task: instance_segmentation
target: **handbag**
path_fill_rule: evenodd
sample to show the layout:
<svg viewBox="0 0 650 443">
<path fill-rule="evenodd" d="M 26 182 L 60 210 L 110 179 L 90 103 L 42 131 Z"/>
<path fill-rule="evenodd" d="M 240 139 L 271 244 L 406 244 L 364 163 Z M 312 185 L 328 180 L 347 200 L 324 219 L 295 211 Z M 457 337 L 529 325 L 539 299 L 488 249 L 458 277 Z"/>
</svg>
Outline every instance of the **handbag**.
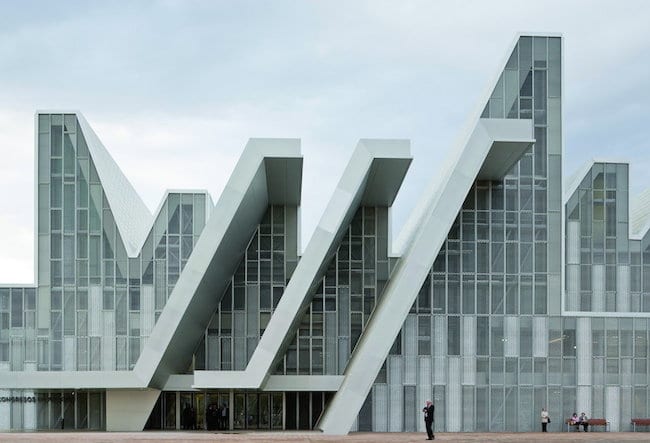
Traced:
<svg viewBox="0 0 650 443">
<path fill-rule="evenodd" d="M 547 423 L 551 423 L 551 421 L 550 417 L 547 417 Z"/>
</svg>

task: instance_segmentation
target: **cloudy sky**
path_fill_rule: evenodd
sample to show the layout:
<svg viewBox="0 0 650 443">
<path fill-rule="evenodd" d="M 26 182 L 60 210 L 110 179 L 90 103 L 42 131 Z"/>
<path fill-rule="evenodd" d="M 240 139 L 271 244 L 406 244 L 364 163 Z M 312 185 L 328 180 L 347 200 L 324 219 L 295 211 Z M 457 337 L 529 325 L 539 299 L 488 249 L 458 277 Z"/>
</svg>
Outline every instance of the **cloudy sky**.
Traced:
<svg viewBox="0 0 650 443">
<path fill-rule="evenodd" d="M 415 159 L 394 208 L 394 231 L 398 232 L 417 200 L 418 190 L 430 181 L 504 60 L 518 31 L 562 33 L 565 39 L 564 101 L 565 177 L 593 157 L 630 160 L 632 194 L 649 187 L 650 111 L 650 1 L 474 1 L 452 2 L 420 1 L 271 1 L 48 2 L 0 0 L 0 283 L 33 282 L 34 153 L 33 114 L 36 109 L 81 110 L 151 210 L 156 208 L 166 188 L 207 188 L 216 201 L 249 137 L 300 137 L 304 160 L 302 242 L 307 242 L 359 137 L 410 138 Z"/>
</svg>

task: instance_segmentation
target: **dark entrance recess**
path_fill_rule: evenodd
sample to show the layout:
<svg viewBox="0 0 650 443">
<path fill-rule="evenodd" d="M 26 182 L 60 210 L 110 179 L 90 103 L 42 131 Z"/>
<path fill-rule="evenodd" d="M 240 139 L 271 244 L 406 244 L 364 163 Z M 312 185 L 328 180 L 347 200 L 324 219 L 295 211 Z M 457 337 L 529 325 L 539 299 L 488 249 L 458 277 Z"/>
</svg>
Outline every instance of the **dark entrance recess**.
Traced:
<svg viewBox="0 0 650 443">
<path fill-rule="evenodd" d="M 145 430 L 275 430 L 313 430 L 333 393 L 325 392 L 289 392 L 213 391 L 211 392 L 163 392 L 157 401 L 145 426 Z"/>
</svg>

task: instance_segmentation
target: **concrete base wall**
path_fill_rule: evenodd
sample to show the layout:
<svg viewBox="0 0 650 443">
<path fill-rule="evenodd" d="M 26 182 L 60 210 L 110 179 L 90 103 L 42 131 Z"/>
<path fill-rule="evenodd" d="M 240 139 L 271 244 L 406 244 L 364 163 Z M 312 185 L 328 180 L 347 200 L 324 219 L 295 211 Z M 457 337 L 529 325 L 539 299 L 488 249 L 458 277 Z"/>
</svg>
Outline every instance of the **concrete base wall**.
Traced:
<svg viewBox="0 0 650 443">
<path fill-rule="evenodd" d="M 160 394 L 160 390 L 145 389 L 147 390 L 106 390 L 106 431 L 142 431 Z"/>
</svg>

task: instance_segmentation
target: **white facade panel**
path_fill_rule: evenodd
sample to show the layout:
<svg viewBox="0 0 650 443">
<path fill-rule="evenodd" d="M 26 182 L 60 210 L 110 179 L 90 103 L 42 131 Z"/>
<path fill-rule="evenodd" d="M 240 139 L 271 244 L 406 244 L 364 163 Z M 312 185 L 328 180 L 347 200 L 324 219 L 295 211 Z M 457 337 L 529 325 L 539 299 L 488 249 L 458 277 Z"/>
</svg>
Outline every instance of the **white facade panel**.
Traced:
<svg viewBox="0 0 650 443">
<path fill-rule="evenodd" d="M 592 360 L 593 356 L 592 345 L 591 318 L 587 317 L 579 317 L 576 322 L 576 355 L 577 377 L 577 384 L 580 386 L 591 386 L 592 382 Z"/>
<path fill-rule="evenodd" d="M 63 341 L 63 365 L 65 371 L 74 371 L 77 369 L 76 364 L 76 337 L 66 336 Z"/>
<path fill-rule="evenodd" d="M 533 317 L 533 357 L 548 357 L 548 339 L 549 335 L 548 326 L 548 319 L 545 317 Z"/>
<path fill-rule="evenodd" d="M 448 361 L 449 367 L 449 374 L 446 392 L 446 407 L 445 409 L 447 432 L 460 432 L 462 429 L 462 415 L 463 411 L 462 404 L 461 375 L 461 361 L 459 357 L 449 357 Z"/>
<path fill-rule="evenodd" d="M 592 267 L 592 301 L 591 305 L 592 311 L 596 312 L 600 312 L 605 311 L 605 269 L 604 265 L 598 265 L 594 264 Z"/>
<path fill-rule="evenodd" d="M 519 354 L 519 318 L 515 316 L 504 316 L 504 335 L 505 339 L 504 346 L 504 355 L 507 357 L 517 357 Z"/>
<path fill-rule="evenodd" d="M 580 221 L 567 221 L 567 229 L 566 264 L 580 264 Z"/>
<path fill-rule="evenodd" d="M 467 356 L 476 356 L 476 316 L 464 316 L 462 319 L 462 334 L 463 342 L 462 355 Z"/>
<path fill-rule="evenodd" d="M 630 287 L 630 269 L 629 265 L 618 265 L 617 270 L 616 291 L 617 289 L 616 300 L 616 308 L 617 312 L 626 312 L 630 311 L 631 304 Z"/>
<path fill-rule="evenodd" d="M 378 432 L 388 432 L 388 411 L 389 407 L 388 390 L 388 385 L 384 384 L 376 384 L 373 388 L 373 431 Z"/>
<path fill-rule="evenodd" d="M 89 300 L 88 307 L 89 309 L 88 316 L 89 327 L 88 336 L 101 336 L 102 334 L 103 323 L 102 312 L 102 286 L 92 285 L 89 288 Z"/>
<path fill-rule="evenodd" d="M 621 388 L 618 386 L 605 386 L 605 416 L 610 422 L 610 431 L 616 432 L 620 431 L 620 400 L 621 402 L 620 394 Z"/>
<path fill-rule="evenodd" d="M 566 286 L 565 309 L 571 311 L 578 311 L 580 306 L 579 302 L 580 298 L 580 265 L 566 265 Z"/>
<path fill-rule="evenodd" d="M 141 316 L 141 336 L 146 337 L 150 335 L 155 323 L 155 297 L 153 285 L 142 285 L 141 290 L 142 303 Z"/>
</svg>

